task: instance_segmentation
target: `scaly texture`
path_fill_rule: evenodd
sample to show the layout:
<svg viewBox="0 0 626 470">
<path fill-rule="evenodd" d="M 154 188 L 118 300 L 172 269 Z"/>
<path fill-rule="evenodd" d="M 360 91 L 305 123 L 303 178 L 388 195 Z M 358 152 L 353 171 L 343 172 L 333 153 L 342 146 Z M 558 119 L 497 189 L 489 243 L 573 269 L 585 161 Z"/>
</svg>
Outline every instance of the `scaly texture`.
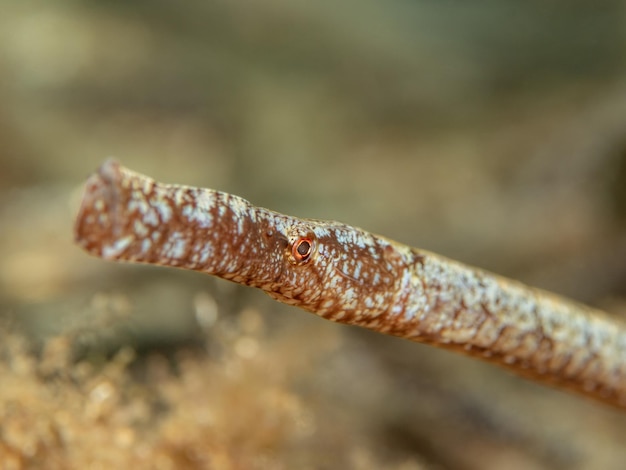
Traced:
<svg viewBox="0 0 626 470">
<path fill-rule="evenodd" d="M 569 389 L 626 409 L 626 328 L 604 313 L 559 297 L 456 262 L 423 250 L 419 250 L 341 223 L 295 218 L 254 206 L 242 198 L 213 190 L 162 184 L 122 167 L 110 159 L 88 180 L 75 228 L 76 241 L 89 253 L 103 258 L 171 266 L 201 271 L 239 283 L 260 288 L 277 300 L 300 307 L 333 321 L 362 326 L 379 332 L 456 350 L 497 363 L 535 380 Z"/>
</svg>

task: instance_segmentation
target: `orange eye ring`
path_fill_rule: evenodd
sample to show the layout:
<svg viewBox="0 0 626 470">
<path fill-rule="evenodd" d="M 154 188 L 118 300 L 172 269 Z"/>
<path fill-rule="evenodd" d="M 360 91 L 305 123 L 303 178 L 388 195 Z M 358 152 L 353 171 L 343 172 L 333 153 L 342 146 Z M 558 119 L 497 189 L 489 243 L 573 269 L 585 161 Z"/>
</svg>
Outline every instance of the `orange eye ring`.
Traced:
<svg viewBox="0 0 626 470">
<path fill-rule="evenodd" d="M 297 264 L 302 264 L 308 261 L 312 253 L 313 253 L 314 245 L 312 238 L 306 237 L 302 237 L 297 240 L 292 246 L 292 255 Z"/>
</svg>

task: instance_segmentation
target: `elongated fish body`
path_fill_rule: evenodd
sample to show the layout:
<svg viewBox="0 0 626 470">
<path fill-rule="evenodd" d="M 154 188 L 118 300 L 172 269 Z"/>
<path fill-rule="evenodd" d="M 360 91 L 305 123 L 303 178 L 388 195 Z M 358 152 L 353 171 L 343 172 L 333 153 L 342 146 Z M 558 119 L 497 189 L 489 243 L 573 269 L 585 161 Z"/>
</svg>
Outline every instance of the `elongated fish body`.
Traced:
<svg viewBox="0 0 626 470">
<path fill-rule="evenodd" d="M 75 240 L 88 252 L 104 259 L 154 264 L 196 270 L 263 290 L 276 300 L 297 306 L 330 320 L 360 326 L 384 333 L 455 350 L 499 364 L 533 380 L 572 390 L 626 409 L 626 327 L 604 313 L 557 296 L 454 261 L 430 252 L 413 248 L 341 223 L 293 217 L 255 206 L 242 198 L 215 190 L 163 184 L 125 168 L 110 159 L 87 181 L 75 228 Z"/>
</svg>

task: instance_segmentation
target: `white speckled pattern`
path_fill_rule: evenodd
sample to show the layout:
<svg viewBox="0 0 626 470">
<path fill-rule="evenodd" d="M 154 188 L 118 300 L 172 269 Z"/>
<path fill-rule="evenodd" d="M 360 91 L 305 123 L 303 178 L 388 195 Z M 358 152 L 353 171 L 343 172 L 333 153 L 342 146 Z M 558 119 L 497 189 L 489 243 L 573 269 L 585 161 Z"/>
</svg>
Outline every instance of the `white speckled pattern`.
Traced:
<svg viewBox="0 0 626 470">
<path fill-rule="evenodd" d="M 418 250 L 340 223 L 295 218 L 254 206 L 242 198 L 212 190 L 161 184 L 129 170 L 110 159 L 87 182 L 82 205 L 76 224 L 76 240 L 87 251 L 102 258 L 173 266 L 206 272 L 235 282 L 260 288 L 279 301 L 298 306 L 331 320 L 366 327 L 380 332 L 436 345 L 495 362 L 532 379 L 570 389 L 626 409 L 626 332 L 621 323 L 598 311 L 422 250 Z M 304 239 L 303 253 L 295 250 Z"/>
</svg>

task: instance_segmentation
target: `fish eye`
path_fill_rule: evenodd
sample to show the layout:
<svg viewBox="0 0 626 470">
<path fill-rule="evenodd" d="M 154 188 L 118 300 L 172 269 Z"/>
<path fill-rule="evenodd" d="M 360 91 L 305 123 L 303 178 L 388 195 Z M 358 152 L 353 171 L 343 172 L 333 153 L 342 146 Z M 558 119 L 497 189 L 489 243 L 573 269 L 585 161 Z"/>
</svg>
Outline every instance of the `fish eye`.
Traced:
<svg viewBox="0 0 626 470">
<path fill-rule="evenodd" d="M 311 237 L 301 237 L 295 241 L 295 242 L 292 246 L 292 255 L 295 260 L 297 264 L 302 264 L 306 263 L 309 259 L 313 251 L 314 243 Z"/>
</svg>

